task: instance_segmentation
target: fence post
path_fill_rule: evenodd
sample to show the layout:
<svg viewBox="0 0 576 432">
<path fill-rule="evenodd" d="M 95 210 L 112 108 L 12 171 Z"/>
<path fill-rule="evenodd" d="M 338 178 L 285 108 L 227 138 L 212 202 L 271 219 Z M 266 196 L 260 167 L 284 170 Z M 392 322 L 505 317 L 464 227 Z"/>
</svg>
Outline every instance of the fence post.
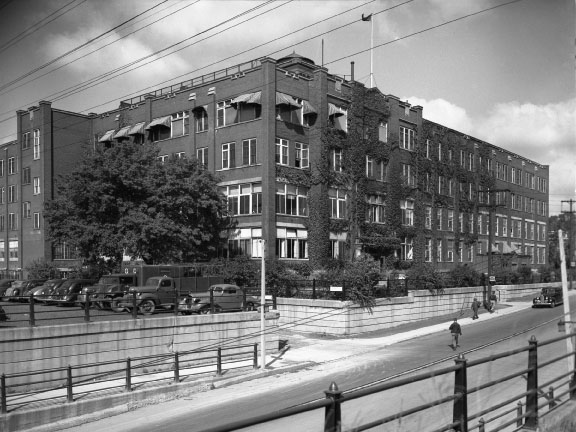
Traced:
<svg viewBox="0 0 576 432">
<path fill-rule="evenodd" d="M 556 402 L 554 396 L 554 387 L 552 386 L 549 387 L 549 392 L 547 396 L 549 401 L 549 410 L 553 409 L 556 405 Z"/>
<path fill-rule="evenodd" d="M 246 311 L 246 289 L 244 289 L 246 288 L 242 289 L 242 300 L 241 309 L 242 311 Z"/>
<path fill-rule="evenodd" d="M 174 306 L 174 315 L 177 316 L 178 316 L 179 312 L 179 294 L 177 294 L 175 295 Z"/>
<path fill-rule="evenodd" d="M 462 353 L 458 357 L 455 361 L 456 365 L 460 367 L 455 371 L 454 392 L 455 398 L 453 406 L 453 422 L 459 424 L 454 428 L 456 432 L 468 432 L 468 427 L 467 420 L 468 416 L 467 397 L 467 360 Z"/>
<path fill-rule="evenodd" d="M 86 300 L 84 306 L 84 321 L 86 322 L 90 322 L 90 301 L 89 296 L 90 298 L 90 292 L 88 291 L 86 291 Z"/>
<path fill-rule="evenodd" d="M 520 401 L 518 401 L 517 406 L 517 418 L 516 425 L 517 427 L 521 427 L 523 423 L 523 419 L 522 414 L 523 416 L 522 402 Z"/>
<path fill-rule="evenodd" d="M 222 375 L 222 352 L 221 347 L 218 347 L 217 352 L 217 375 L 220 376 Z"/>
<path fill-rule="evenodd" d="M 136 299 L 137 294 L 135 290 L 133 293 L 132 291 L 132 315 L 133 319 L 137 319 L 138 310 L 137 309 L 137 297 Z"/>
<path fill-rule="evenodd" d="M 180 383 L 179 368 L 179 354 L 177 350 L 174 354 L 174 382 L 178 383 L 179 381 Z"/>
<path fill-rule="evenodd" d="M 312 299 L 317 299 L 316 292 L 316 279 L 313 279 L 312 282 Z"/>
<path fill-rule="evenodd" d="M 210 313 L 213 314 L 214 314 L 214 297 L 213 290 L 210 290 Z"/>
<path fill-rule="evenodd" d="M 532 336 L 529 341 L 528 361 L 527 384 L 526 407 L 525 420 L 524 427 L 531 429 L 536 430 L 538 426 L 538 364 L 537 351 L 538 343 L 534 335 Z"/>
<path fill-rule="evenodd" d="M 131 359 L 129 356 L 126 361 L 126 380 L 125 389 L 126 391 L 130 391 L 132 390 L 131 381 Z"/>
<path fill-rule="evenodd" d="M 69 364 L 67 370 L 67 401 L 69 402 L 73 402 L 73 394 L 72 373 L 72 368 Z"/>
<path fill-rule="evenodd" d="M 479 428 L 478 432 L 485 432 L 485 420 L 482 418 L 480 418 L 479 423 Z"/>
<path fill-rule="evenodd" d="M 346 286 L 345 281 L 342 281 L 342 296 L 341 301 L 344 301 L 346 298 Z"/>
<path fill-rule="evenodd" d="M 331 404 L 325 408 L 325 421 L 324 432 L 341 432 L 341 403 L 340 401 L 342 393 L 338 388 L 335 382 L 332 382 L 329 388 L 325 393 L 327 399 L 331 399 Z"/>
<path fill-rule="evenodd" d="M 277 310 L 277 291 L 275 288 L 272 292 L 273 308 L 275 310 Z"/>
<path fill-rule="evenodd" d="M 6 377 L 4 373 L 3 373 L 0 378 L 0 413 L 2 414 L 6 414 L 7 410 L 6 388 Z"/>
<path fill-rule="evenodd" d="M 29 312 L 29 326 L 35 326 L 35 311 L 34 298 L 33 294 L 30 295 Z"/>
<path fill-rule="evenodd" d="M 253 369 L 258 369 L 258 343 L 254 343 L 253 363 Z"/>
</svg>

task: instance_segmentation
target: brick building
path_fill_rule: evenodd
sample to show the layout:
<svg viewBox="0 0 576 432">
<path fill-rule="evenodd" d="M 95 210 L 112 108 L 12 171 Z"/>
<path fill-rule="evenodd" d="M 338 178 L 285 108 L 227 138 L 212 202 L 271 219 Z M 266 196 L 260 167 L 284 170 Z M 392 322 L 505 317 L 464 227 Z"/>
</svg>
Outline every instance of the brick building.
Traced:
<svg viewBox="0 0 576 432">
<path fill-rule="evenodd" d="M 265 257 L 299 261 L 320 255 L 342 256 L 365 249 L 366 231 L 381 233 L 379 238 L 396 238 L 395 260 L 433 262 L 446 271 L 461 262 L 486 272 L 488 243 L 492 235 L 494 265 L 528 265 L 535 270 L 547 264 L 548 167 L 422 118 L 424 108 L 401 101 L 396 97 L 329 73 L 309 59 L 294 54 L 280 59 L 263 58 L 206 75 L 120 102 L 118 109 L 99 114 L 82 115 L 53 109 L 47 101 L 18 114 L 18 140 L 0 147 L 1 166 L 5 184 L 2 195 L 0 225 L 0 268 L 22 268 L 31 260 L 43 257 L 66 268 L 73 264 L 73 250 L 66 245 L 50 245 L 45 238 L 41 204 L 52 197 L 56 175 L 69 172 L 87 146 L 112 146 L 130 140 L 141 143 L 156 142 L 161 150 L 161 160 L 170 156 L 194 157 L 221 178 L 219 185 L 238 223 L 237 231 L 228 233 L 228 248 L 220 252 L 224 257 L 245 254 L 256 259 L 263 255 L 262 240 L 266 240 Z M 324 168 L 339 175 L 349 170 L 346 154 L 350 149 L 327 141 L 326 130 L 337 131 L 341 141 L 356 131 L 358 109 L 371 113 L 372 122 L 363 133 L 368 145 L 366 152 L 352 161 L 364 171 L 361 192 L 342 181 L 338 185 L 312 180 Z M 350 220 L 351 211 L 358 216 L 353 230 L 337 222 Z"/>
</svg>

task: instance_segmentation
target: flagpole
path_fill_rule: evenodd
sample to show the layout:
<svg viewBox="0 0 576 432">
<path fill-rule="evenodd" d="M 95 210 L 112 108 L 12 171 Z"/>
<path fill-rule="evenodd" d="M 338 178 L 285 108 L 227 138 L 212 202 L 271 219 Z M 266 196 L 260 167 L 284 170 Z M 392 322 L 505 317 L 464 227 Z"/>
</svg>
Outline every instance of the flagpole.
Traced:
<svg viewBox="0 0 576 432">
<path fill-rule="evenodd" d="M 370 88 L 373 88 L 373 28 L 374 20 L 373 18 L 369 21 L 371 21 L 371 39 L 370 58 Z"/>
</svg>

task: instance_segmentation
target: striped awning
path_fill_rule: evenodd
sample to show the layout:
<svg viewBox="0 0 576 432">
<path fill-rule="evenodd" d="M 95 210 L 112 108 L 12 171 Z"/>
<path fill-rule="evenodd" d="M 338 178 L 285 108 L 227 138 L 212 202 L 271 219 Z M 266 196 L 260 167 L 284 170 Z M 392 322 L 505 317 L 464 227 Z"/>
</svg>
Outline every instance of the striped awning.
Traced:
<svg viewBox="0 0 576 432">
<path fill-rule="evenodd" d="M 99 140 L 98 142 L 108 142 L 112 140 L 115 131 L 114 129 L 106 132 L 102 136 Z"/>
<path fill-rule="evenodd" d="M 303 106 L 297 102 L 294 98 L 294 97 L 280 92 L 276 92 L 276 105 L 284 104 L 295 107 L 296 108 L 300 108 Z"/>
<path fill-rule="evenodd" d="M 144 134 L 145 130 L 144 128 L 145 122 L 140 122 L 131 127 L 129 131 L 128 130 L 128 135 Z"/>
<path fill-rule="evenodd" d="M 303 113 L 304 115 L 309 114 L 317 114 L 317 113 L 316 109 L 308 102 L 309 101 L 303 100 L 302 104 L 303 108 Z"/>
<path fill-rule="evenodd" d="M 245 94 L 240 95 L 233 99 L 232 98 L 231 104 L 243 103 L 252 104 L 261 104 L 261 91 Z"/>
<path fill-rule="evenodd" d="M 132 126 L 126 126 L 122 128 L 114 135 L 113 139 L 123 138 L 128 138 L 129 136 L 129 134 L 128 133 L 131 127 Z"/>
<path fill-rule="evenodd" d="M 166 127 L 170 127 L 171 123 L 171 116 L 165 116 L 167 117 L 162 117 L 153 119 L 146 127 L 145 130 L 150 130 L 151 128 L 161 126 Z"/>
<path fill-rule="evenodd" d="M 329 116 L 338 116 L 347 115 L 347 111 L 331 103 L 329 103 Z"/>
</svg>

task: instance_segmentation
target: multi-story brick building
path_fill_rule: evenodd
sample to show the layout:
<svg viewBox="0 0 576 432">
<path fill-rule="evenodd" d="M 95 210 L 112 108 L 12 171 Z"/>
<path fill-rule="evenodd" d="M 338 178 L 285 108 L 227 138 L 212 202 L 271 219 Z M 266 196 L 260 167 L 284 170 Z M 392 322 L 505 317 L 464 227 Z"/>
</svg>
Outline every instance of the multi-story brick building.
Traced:
<svg viewBox="0 0 576 432">
<path fill-rule="evenodd" d="M 158 143 L 162 160 L 174 154 L 181 157 L 194 157 L 221 178 L 220 187 L 238 224 L 235 232 L 228 233 L 228 248 L 220 252 L 226 257 L 238 254 L 287 260 L 308 260 L 311 255 L 343 256 L 346 250 L 369 250 L 364 243 L 367 231 L 380 233 L 380 238 L 396 238 L 396 260 L 433 262 L 445 270 L 463 262 L 486 272 L 490 219 L 495 256 L 517 255 L 534 270 L 547 264 L 546 239 L 548 191 L 548 167 L 461 133 L 423 119 L 423 109 L 354 82 L 332 74 L 309 59 L 294 54 L 281 59 L 262 58 L 120 102 L 118 109 L 99 114 L 83 115 L 52 109 L 48 101 L 18 114 L 18 140 L 4 146 L 5 152 L 0 154 L 7 198 L 2 193 L 0 242 L 5 268 L 22 268 L 31 260 L 43 257 L 69 267 L 73 251 L 66 245 L 52 245 L 46 241 L 41 205 L 52 197 L 55 178 L 73 167 L 87 145 L 120 145 L 126 140 Z M 368 145 L 364 154 L 345 159 L 351 148 L 331 143 L 327 131 L 337 130 L 341 141 L 358 129 L 358 108 L 373 114 L 363 133 Z M 352 185 L 342 181 L 342 176 L 360 163 L 364 178 Z M 323 169 L 336 173 L 337 183 L 317 180 Z M 354 225 L 337 223 L 354 219 Z"/>
</svg>

